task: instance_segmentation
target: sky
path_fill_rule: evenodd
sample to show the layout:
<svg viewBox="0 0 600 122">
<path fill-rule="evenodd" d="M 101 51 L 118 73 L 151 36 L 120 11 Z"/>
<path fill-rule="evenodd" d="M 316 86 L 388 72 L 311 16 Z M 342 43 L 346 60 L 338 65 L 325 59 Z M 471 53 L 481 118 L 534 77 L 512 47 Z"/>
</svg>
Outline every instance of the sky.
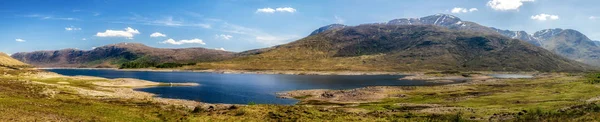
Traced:
<svg viewBox="0 0 600 122">
<path fill-rule="evenodd" d="M 575 29 L 585 34 L 593 40 L 600 40 L 600 1 L 596 0 L 410 0 L 0 0 L 0 52 L 11 54 L 18 52 L 25 52 L 41 50 L 54 50 L 68 48 L 90 50 L 96 47 L 114 43 L 131 42 L 142 43 L 152 47 L 169 48 L 176 48 L 199 47 L 224 50 L 237 52 L 288 43 L 305 37 L 317 28 L 334 23 L 349 25 L 386 22 L 393 19 L 402 18 L 417 18 L 441 13 L 454 15 L 466 21 L 472 21 L 483 25 L 502 29 L 523 30 L 531 34 L 539 30 L 552 28 Z"/>
</svg>

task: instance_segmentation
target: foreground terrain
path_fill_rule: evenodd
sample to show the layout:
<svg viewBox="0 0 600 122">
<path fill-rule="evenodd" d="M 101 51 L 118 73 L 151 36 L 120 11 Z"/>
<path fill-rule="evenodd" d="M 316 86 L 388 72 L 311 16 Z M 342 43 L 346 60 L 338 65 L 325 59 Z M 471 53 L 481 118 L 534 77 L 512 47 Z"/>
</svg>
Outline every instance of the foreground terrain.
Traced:
<svg viewBox="0 0 600 122">
<path fill-rule="evenodd" d="M 132 88 L 138 87 L 159 86 L 164 84 L 132 79 L 109 79 L 79 76 L 71 77 L 33 70 L 15 70 L 3 68 L 0 78 L 0 115 L 0 120 L 9 121 L 483 121 L 494 120 L 517 121 L 562 121 L 566 120 L 579 121 L 600 121 L 600 107 L 597 102 L 600 98 L 600 89 L 598 74 L 538 74 L 535 79 L 512 79 L 472 78 L 466 83 L 438 86 L 413 86 L 409 87 L 393 86 L 384 86 L 361 88 L 349 90 L 315 90 L 293 91 L 281 93 L 282 97 L 292 97 L 303 101 L 296 105 L 291 106 L 277 105 L 258 105 L 251 103 L 244 105 L 207 104 L 192 101 L 158 98 L 148 93 L 133 91 Z M 428 74 L 437 77 L 452 76 L 456 74 L 434 74 Z"/>
</svg>

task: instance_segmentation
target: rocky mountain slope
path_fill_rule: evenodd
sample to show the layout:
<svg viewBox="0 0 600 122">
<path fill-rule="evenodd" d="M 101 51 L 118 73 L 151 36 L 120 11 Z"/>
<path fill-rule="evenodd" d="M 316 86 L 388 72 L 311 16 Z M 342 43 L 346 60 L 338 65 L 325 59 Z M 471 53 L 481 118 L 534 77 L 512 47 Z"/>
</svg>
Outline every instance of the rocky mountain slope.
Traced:
<svg viewBox="0 0 600 122">
<path fill-rule="evenodd" d="M 137 43 L 120 43 L 118 44 L 108 45 L 89 50 L 65 49 L 61 50 L 45 51 L 25 52 L 12 54 L 12 57 L 21 61 L 40 67 L 119 67 L 121 64 L 130 62 L 159 63 L 175 62 L 176 63 L 191 63 L 213 61 L 217 61 L 232 58 L 234 54 L 233 52 L 222 51 L 202 48 L 189 48 L 175 49 L 157 48 L 149 47 L 145 45 Z"/>
<path fill-rule="evenodd" d="M 597 50 L 600 50 L 598 43 L 600 42 L 595 42 L 589 39 L 583 34 L 571 29 L 548 29 L 539 31 L 534 34 L 529 34 L 524 31 L 518 31 L 506 30 L 490 27 L 483 26 L 473 22 L 461 20 L 461 19 L 455 16 L 444 14 L 437 14 L 420 18 L 411 18 L 395 19 L 385 23 L 379 23 L 377 24 L 390 25 L 433 25 L 445 27 L 449 29 L 456 30 L 472 31 L 489 34 L 499 34 L 509 38 L 522 40 L 527 42 L 536 46 L 542 47 L 555 53 L 561 56 L 595 66 L 600 66 L 600 60 L 597 59 L 600 54 Z M 314 34 L 328 30 L 342 29 L 344 27 L 349 27 L 344 25 L 335 24 L 323 27 L 316 30 L 312 33 Z"/>
<path fill-rule="evenodd" d="M 593 41 L 583 34 L 575 30 L 569 29 L 548 29 L 536 32 L 533 36 L 542 42 L 542 46 L 547 49 L 555 53 L 568 58 L 578 61 L 593 65 L 600 66 L 600 47 Z"/>
<path fill-rule="evenodd" d="M 197 65 L 196 69 L 234 69 L 257 70 L 356 70 L 379 71 L 429 71 L 433 70 L 494 71 L 581 71 L 587 69 L 587 65 L 561 57 L 541 48 L 520 40 L 508 38 L 498 34 L 469 31 L 462 31 L 429 25 L 416 24 L 410 25 L 390 24 L 367 24 L 356 26 L 345 26 L 341 28 L 330 29 L 288 44 L 282 45 L 250 55 L 216 63 L 202 63 Z M 458 22 L 441 19 L 434 23 L 450 24 Z M 418 21 L 408 20 L 397 20 L 397 22 L 413 23 Z M 427 22 L 433 21 L 430 18 Z M 479 27 L 472 27 L 473 30 Z M 457 24 L 459 28 L 462 24 Z"/>
</svg>

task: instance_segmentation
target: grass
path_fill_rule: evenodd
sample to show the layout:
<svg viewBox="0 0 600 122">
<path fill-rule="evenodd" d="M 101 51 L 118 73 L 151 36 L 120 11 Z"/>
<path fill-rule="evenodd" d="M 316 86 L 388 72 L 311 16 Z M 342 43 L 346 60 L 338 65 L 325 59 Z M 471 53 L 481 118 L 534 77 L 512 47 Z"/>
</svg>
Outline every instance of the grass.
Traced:
<svg viewBox="0 0 600 122">
<path fill-rule="evenodd" d="M 54 88 L 50 86 L 31 84 L 25 82 L 25 80 L 0 77 L 0 115 L 0 120 L 23 121 L 175 121 L 181 118 L 187 113 L 177 109 L 164 109 L 155 104 L 149 103 L 142 101 L 112 100 L 101 100 L 84 98 L 74 94 Z M 53 96 L 49 96 L 41 93 L 48 90 L 60 90 Z"/>
<path fill-rule="evenodd" d="M 586 100 L 600 96 L 600 85 L 588 81 L 594 78 L 587 74 L 555 74 L 555 77 L 532 79 L 518 79 L 495 81 L 465 85 L 425 86 L 414 86 L 386 92 L 391 96 L 402 94 L 406 96 L 399 98 L 393 97 L 387 98 L 379 102 L 365 103 L 355 105 L 331 103 L 323 101 L 306 101 L 301 105 L 279 105 L 257 104 L 251 102 L 246 106 L 238 106 L 220 110 L 202 109 L 198 107 L 191 110 L 183 108 L 159 104 L 145 100 L 123 99 L 94 99 L 80 96 L 67 90 L 45 85 L 28 83 L 27 81 L 35 81 L 52 84 L 58 84 L 58 82 L 69 82 L 69 84 L 61 84 L 93 90 L 95 86 L 89 83 L 95 80 L 84 80 L 72 78 L 57 78 L 41 79 L 30 77 L 0 76 L 0 116 L 0 121 L 242 121 L 246 122 L 281 121 L 439 121 L 486 121 L 490 120 L 515 121 L 596 121 L 600 120 L 600 103 Z M 429 105 L 433 104 L 447 107 L 464 108 L 446 112 L 433 112 L 424 111 L 431 107 L 415 106 L 401 106 L 397 103 L 408 103 Z M 32 71 L 14 70 L 2 70 L 8 74 L 23 74 Z M 302 96 L 297 99 L 311 98 L 315 96 Z M 55 91 L 53 95 L 47 95 L 48 91 Z"/>
</svg>

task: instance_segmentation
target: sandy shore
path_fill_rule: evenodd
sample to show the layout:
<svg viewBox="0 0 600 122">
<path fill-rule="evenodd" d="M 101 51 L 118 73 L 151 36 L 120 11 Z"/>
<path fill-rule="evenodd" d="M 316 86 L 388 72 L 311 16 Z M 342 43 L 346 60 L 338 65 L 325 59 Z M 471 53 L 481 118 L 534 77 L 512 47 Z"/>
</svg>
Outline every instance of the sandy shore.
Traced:
<svg viewBox="0 0 600 122">
<path fill-rule="evenodd" d="M 29 79 L 25 82 L 44 85 L 54 88 L 55 89 L 49 89 L 44 93 L 49 96 L 53 96 L 65 90 L 74 92 L 79 95 L 94 99 L 112 99 L 135 100 L 148 101 L 169 106 L 180 106 L 192 110 L 198 107 L 204 110 L 213 110 L 226 109 L 232 106 L 242 106 L 244 105 L 224 104 L 212 104 L 189 100 L 164 98 L 156 97 L 156 95 L 151 93 L 134 90 L 136 88 L 140 88 L 162 86 L 196 86 L 201 84 L 193 83 L 162 83 L 136 79 L 126 78 L 109 79 L 100 77 L 84 76 L 66 76 L 50 72 L 39 72 L 24 75 Z M 59 81 L 54 83 L 50 82 L 41 82 L 50 79 Z M 82 83 L 90 84 L 91 86 L 84 87 L 78 86 Z M 11 76 L 5 75 L 5 77 L 15 77 Z"/>
</svg>

